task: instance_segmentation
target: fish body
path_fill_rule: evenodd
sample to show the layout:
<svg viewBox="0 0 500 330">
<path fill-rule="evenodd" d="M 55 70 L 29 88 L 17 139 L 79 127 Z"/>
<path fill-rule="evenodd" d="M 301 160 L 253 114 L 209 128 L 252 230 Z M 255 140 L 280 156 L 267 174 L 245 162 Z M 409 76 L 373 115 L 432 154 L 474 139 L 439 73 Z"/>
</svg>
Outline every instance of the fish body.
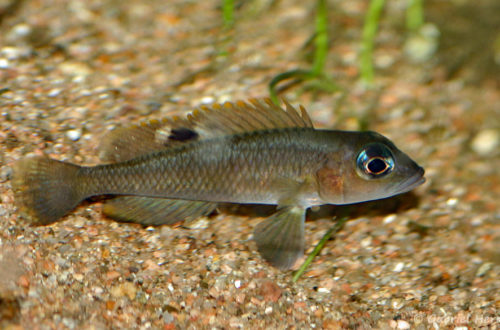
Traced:
<svg viewBox="0 0 500 330">
<path fill-rule="evenodd" d="M 328 152 L 317 131 L 307 128 L 287 128 L 278 130 L 258 131 L 207 140 L 199 143 L 187 143 L 177 147 L 149 154 L 120 163 L 81 168 L 82 182 L 87 195 L 115 194 L 120 195 L 134 195 L 217 202 L 272 204 L 278 204 L 281 197 L 283 185 L 306 181 L 312 178 L 324 161 Z M 312 186 L 297 195 L 297 201 L 306 206 L 322 204 L 316 189 Z"/>
<path fill-rule="evenodd" d="M 168 224 L 210 213 L 221 202 L 269 204 L 278 204 L 278 212 L 257 226 L 253 236 L 263 257 L 273 265 L 283 269 L 289 268 L 303 255 L 305 210 L 312 206 L 326 204 L 345 204 L 384 198 L 410 190 L 423 182 L 423 169 L 386 138 L 376 132 L 355 132 L 332 130 L 315 130 L 304 109 L 297 110 L 287 103 L 285 109 L 276 106 L 267 100 L 252 100 L 203 108 L 184 119 L 175 118 L 117 130 L 111 133 L 103 144 L 101 157 L 109 163 L 92 167 L 80 166 L 41 157 L 23 159 L 14 165 L 13 186 L 17 202 L 34 223 L 47 224 L 56 221 L 88 197 L 99 195 L 113 195 L 118 196 L 104 204 L 104 213 L 112 218 L 149 225 Z"/>
</svg>

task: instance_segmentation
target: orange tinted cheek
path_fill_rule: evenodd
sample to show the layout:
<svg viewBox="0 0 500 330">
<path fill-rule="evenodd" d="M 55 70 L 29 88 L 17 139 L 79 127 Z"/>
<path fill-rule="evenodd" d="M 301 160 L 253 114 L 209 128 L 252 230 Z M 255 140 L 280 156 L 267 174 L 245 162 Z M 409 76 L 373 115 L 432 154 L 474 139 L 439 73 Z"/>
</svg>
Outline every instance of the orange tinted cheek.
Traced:
<svg viewBox="0 0 500 330">
<path fill-rule="evenodd" d="M 328 167 L 322 167 L 317 173 L 317 177 L 319 189 L 319 193 L 322 198 L 329 201 L 342 201 L 344 192 L 344 185 L 343 178 L 339 174 L 339 173 Z"/>
</svg>

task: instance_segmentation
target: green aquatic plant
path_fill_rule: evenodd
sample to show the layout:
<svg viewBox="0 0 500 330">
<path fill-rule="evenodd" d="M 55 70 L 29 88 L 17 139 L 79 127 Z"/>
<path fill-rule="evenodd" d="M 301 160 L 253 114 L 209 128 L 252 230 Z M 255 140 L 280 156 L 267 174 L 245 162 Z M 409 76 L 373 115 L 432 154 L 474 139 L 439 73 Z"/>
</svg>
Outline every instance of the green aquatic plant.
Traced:
<svg viewBox="0 0 500 330">
<path fill-rule="evenodd" d="M 361 46 L 360 63 L 359 63 L 361 79 L 365 84 L 370 85 L 373 83 L 374 76 L 373 61 L 373 52 L 374 42 L 380 18 L 385 2 L 385 0 L 372 0 L 365 18 L 362 34 Z"/>
<path fill-rule="evenodd" d="M 338 232 L 349 218 L 347 216 L 343 216 L 325 233 L 319 242 L 314 248 L 312 252 L 309 254 L 307 258 L 297 271 L 293 275 L 292 281 L 295 282 L 300 278 L 312 261 L 320 252 L 326 243 L 331 237 L 334 234 Z"/>
<path fill-rule="evenodd" d="M 222 10 L 223 16 L 223 22 L 224 28 L 228 29 L 232 27 L 234 23 L 234 1 L 232 0 L 223 0 Z"/>
<path fill-rule="evenodd" d="M 423 0 L 410 0 L 408 8 L 406 12 L 406 26 L 408 30 L 412 33 L 418 32 L 424 24 L 423 4 Z"/>
<path fill-rule="evenodd" d="M 359 64 L 361 80 L 367 85 L 373 84 L 374 77 L 373 60 L 373 55 L 374 41 L 377 31 L 381 15 L 385 4 L 385 0 L 371 0 L 369 8 L 366 14 L 362 35 L 361 47 L 361 51 L 359 60 Z M 424 24 L 423 4 L 423 0 L 409 0 L 409 4 L 406 13 L 406 25 L 408 30 L 413 34 L 418 33 Z"/>
<path fill-rule="evenodd" d="M 269 86 L 270 96 L 274 103 L 278 104 L 279 103 L 277 95 L 278 94 L 277 87 L 280 83 L 290 79 L 295 79 L 295 82 L 309 81 L 313 80 L 313 87 L 317 89 L 328 91 L 333 91 L 337 89 L 336 85 L 333 82 L 324 72 L 324 68 L 328 52 L 328 45 L 329 41 L 328 34 L 328 20 L 326 0 L 317 0 L 317 7 L 314 40 L 315 49 L 314 54 L 313 64 L 311 69 L 296 69 L 284 72 L 276 76 L 270 81 Z"/>
</svg>

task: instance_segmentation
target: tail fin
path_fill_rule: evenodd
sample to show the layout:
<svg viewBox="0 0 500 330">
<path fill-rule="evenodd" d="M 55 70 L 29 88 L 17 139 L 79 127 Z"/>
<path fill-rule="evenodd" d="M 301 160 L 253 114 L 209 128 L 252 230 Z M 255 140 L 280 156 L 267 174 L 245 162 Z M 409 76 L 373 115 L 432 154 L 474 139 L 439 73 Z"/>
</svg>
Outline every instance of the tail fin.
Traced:
<svg viewBox="0 0 500 330">
<path fill-rule="evenodd" d="M 30 157 L 21 160 L 14 164 L 13 169 L 13 174 L 12 185 L 16 201 L 20 209 L 28 216 L 28 220 L 32 223 L 45 225 L 56 221 L 74 208 L 86 197 L 80 191 L 77 178 L 79 166 L 43 157 Z"/>
</svg>

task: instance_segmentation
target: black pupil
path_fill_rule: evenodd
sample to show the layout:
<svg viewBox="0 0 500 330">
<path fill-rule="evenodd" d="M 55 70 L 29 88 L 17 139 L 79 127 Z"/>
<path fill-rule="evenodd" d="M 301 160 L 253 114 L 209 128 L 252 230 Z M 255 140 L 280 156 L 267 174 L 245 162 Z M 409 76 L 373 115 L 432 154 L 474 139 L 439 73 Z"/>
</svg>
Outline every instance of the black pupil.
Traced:
<svg viewBox="0 0 500 330">
<path fill-rule="evenodd" d="M 381 173 L 386 170 L 387 166 L 386 162 L 384 160 L 377 158 L 370 160 L 367 165 L 367 169 L 368 169 L 370 173 L 377 174 Z"/>
</svg>

